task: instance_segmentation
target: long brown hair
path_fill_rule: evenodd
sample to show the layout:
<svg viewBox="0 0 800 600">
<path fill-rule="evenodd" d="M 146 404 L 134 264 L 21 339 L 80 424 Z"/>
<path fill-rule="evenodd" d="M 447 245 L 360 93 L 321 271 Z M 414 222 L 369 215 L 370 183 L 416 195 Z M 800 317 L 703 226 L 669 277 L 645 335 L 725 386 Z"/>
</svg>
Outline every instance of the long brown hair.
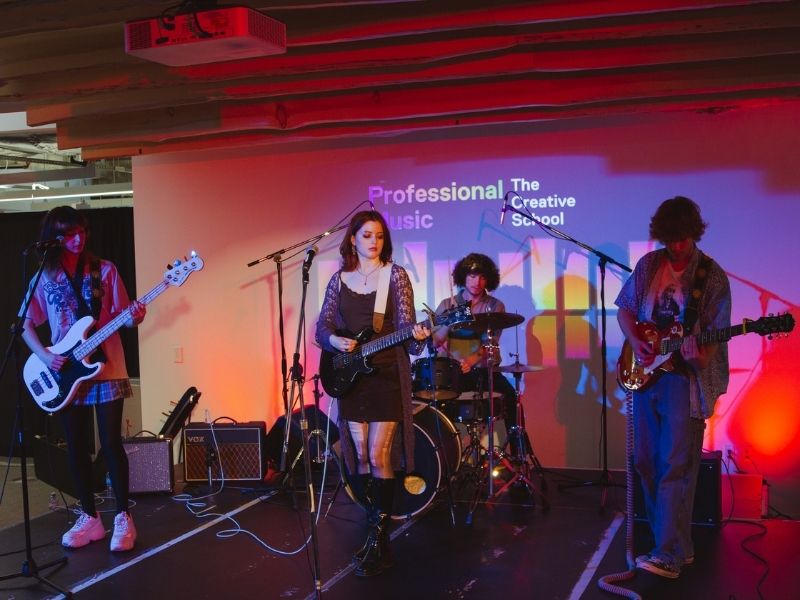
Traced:
<svg viewBox="0 0 800 600">
<path fill-rule="evenodd" d="M 70 206 L 60 206 L 52 209 L 46 213 L 42 221 L 40 233 L 40 241 L 50 240 L 63 235 L 67 232 L 79 227 L 83 228 L 87 237 L 89 233 L 88 221 L 82 213 Z M 47 252 L 45 267 L 48 273 L 53 274 L 60 266 L 62 257 L 65 250 L 62 246 Z M 83 257 L 83 264 L 87 264 L 92 256 L 84 245 Z"/>
<path fill-rule="evenodd" d="M 391 262 L 393 252 L 391 238 L 388 226 L 382 215 L 376 211 L 369 210 L 356 213 L 351 219 L 345 235 L 339 247 L 339 251 L 342 257 L 342 270 L 347 271 L 352 271 L 356 269 L 358 265 L 358 258 L 351 240 L 366 222 L 374 221 L 380 224 L 383 229 L 384 237 L 384 242 L 382 251 L 379 258 L 382 264 Z"/>
</svg>

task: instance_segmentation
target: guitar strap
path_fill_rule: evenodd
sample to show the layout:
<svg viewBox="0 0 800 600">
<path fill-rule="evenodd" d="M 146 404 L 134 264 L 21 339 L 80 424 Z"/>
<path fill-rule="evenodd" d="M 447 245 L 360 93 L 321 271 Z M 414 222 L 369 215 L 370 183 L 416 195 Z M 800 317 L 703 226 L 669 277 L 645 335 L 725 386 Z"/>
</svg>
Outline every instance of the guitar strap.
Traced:
<svg viewBox="0 0 800 600">
<path fill-rule="evenodd" d="M 697 308 L 700 300 L 704 292 L 711 261 L 709 257 L 701 251 L 698 265 L 695 271 L 695 276 L 690 297 L 685 310 L 684 321 L 684 327 L 685 335 L 690 335 L 699 316 Z"/>
<path fill-rule="evenodd" d="M 386 311 L 388 296 L 388 292 L 392 267 L 391 262 L 382 267 L 379 273 L 379 278 L 376 295 L 373 317 L 373 329 L 375 333 L 379 333 L 383 328 Z"/>
<path fill-rule="evenodd" d="M 92 299 L 90 308 L 82 293 L 82 285 L 84 265 L 84 257 L 81 255 L 78 262 L 74 276 L 71 277 L 64 271 L 71 286 L 78 305 L 78 318 L 91 315 L 97 321 L 100 315 L 101 301 L 103 294 L 102 284 L 100 274 L 100 261 L 96 258 L 92 258 L 89 263 L 90 269 Z M 92 360 L 106 362 L 106 357 L 101 347 L 98 347 L 96 351 L 92 354 Z M 90 333 L 95 332 L 96 328 L 94 326 L 90 329 Z"/>
</svg>

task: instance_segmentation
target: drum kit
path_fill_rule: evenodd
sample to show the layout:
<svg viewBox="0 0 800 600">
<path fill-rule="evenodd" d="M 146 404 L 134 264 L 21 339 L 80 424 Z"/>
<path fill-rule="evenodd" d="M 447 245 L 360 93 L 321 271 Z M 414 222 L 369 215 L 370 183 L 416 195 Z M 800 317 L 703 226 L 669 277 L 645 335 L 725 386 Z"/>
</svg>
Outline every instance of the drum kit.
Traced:
<svg viewBox="0 0 800 600">
<path fill-rule="evenodd" d="M 499 352 L 496 334 L 499 330 L 519 325 L 525 318 L 515 313 L 491 312 L 474 314 L 471 322 L 451 326 L 449 337 L 481 340 L 487 356 L 488 375 L 485 389 L 463 389 L 460 363 L 450 358 L 432 355 L 415 360 L 412 366 L 412 387 L 414 398 L 415 456 L 418 471 L 428 471 L 406 477 L 403 505 L 414 510 L 399 516 L 408 516 L 425 508 L 444 484 L 450 496 L 451 514 L 454 518 L 451 483 L 469 481 L 475 486 L 466 521 L 470 524 L 475 509 L 482 496 L 491 501 L 513 486 L 525 487 L 532 496 L 539 496 L 544 510 L 549 508 L 543 469 L 535 455 L 524 427 L 523 411 L 520 399 L 520 381 L 523 374 L 543 369 L 519 363 L 517 352 L 514 364 L 496 367 L 494 358 Z M 501 410 L 502 394 L 494 389 L 494 372 L 511 374 L 515 381 L 516 424 L 510 427 L 504 441 L 495 431 L 497 424 L 504 426 Z M 511 476 L 496 491 L 494 481 L 500 466 Z M 538 476 L 541 485 L 537 486 L 533 479 Z M 420 487 L 419 477 L 425 482 Z"/>
<path fill-rule="evenodd" d="M 451 519 L 455 525 L 454 500 L 451 486 L 468 483 L 474 488 L 465 522 L 471 524 L 473 514 L 481 498 L 491 501 L 513 486 L 525 487 L 532 496 L 540 497 L 543 510 L 549 509 L 543 468 L 535 456 L 524 426 L 523 412 L 520 400 L 520 381 L 524 373 L 539 371 L 542 367 L 519 364 L 517 353 L 514 364 L 496 367 L 492 358 L 488 361 L 488 380 L 484 386 L 478 384 L 477 389 L 465 389 L 459 361 L 431 353 L 428 357 L 418 358 L 412 365 L 414 452 L 415 470 L 405 476 L 396 498 L 392 518 L 400 520 L 410 518 L 423 511 L 433 502 L 439 492 L 446 488 L 450 503 Z M 467 339 L 481 338 L 488 357 L 497 357 L 499 349 L 495 332 L 518 325 L 525 319 L 519 314 L 492 312 L 473 315 L 474 320 L 464 324 L 451 326 L 449 336 Z M 503 395 L 494 390 L 493 375 L 495 371 L 513 375 L 517 423 L 506 431 L 501 411 Z M 500 466 L 511 476 L 495 491 L 494 480 Z M 342 471 L 343 484 L 348 494 L 357 503 L 363 502 L 352 492 L 347 473 Z M 537 476 L 541 483 L 538 487 L 533 481 Z M 327 510 L 337 496 L 338 486 Z"/>
</svg>

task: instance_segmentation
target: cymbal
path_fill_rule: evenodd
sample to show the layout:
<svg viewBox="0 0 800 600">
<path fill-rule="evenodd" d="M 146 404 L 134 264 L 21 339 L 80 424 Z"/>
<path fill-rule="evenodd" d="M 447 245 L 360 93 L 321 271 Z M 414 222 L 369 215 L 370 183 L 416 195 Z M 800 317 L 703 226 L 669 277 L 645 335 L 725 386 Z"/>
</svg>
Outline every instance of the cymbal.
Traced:
<svg viewBox="0 0 800 600">
<path fill-rule="evenodd" d="M 485 332 L 489 330 L 498 330 L 512 327 L 524 322 L 524 316 L 515 313 L 503 312 L 486 312 L 471 315 L 473 320 L 452 325 L 450 329 L 450 335 L 459 338 L 478 338 Z"/>
<path fill-rule="evenodd" d="M 540 366 L 517 364 L 511 364 L 497 367 L 496 370 L 500 372 L 511 373 L 521 373 L 541 371 L 544 370 L 544 366 Z"/>
</svg>

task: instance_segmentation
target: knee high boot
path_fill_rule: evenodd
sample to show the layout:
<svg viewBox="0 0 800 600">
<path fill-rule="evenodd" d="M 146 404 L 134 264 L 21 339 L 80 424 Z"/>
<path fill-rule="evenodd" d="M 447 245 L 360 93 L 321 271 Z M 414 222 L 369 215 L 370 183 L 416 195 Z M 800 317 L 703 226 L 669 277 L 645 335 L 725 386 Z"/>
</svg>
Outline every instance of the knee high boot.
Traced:
<svg viewBox="0 0 800 600">
<path fill-rule="evenodd" d="M 362 577 L 369 577 L 377 575 L 389 569 L 393 563 L 390 547 L 389 529 L 391 521 L 391 515 L 393 507 L 396 479 L 389 479 L 373 478 L 373 485 L 374 494 L 373 500 L 377 508 L 376 520 L 370 530 L 367 541 L 367 548 L 363 558 L 355 569 L 355 575 Z"/>
<path fill-rule="evenodd" d="M 373 481 L 372 474 L 362 474 L 358 473 L 350 478 L 350 484 L 351 490 L 359 503 L 364 507 L 366 514 L 368 531 L 371 531 L 377 521 L 377 509 L 374 502 Z M 361 547 L 353 554 L 353 562 L 358 563 L 362 562 L 367 553 L 371 543 L 371 537 L 368 535 Z"/>
</svg>

